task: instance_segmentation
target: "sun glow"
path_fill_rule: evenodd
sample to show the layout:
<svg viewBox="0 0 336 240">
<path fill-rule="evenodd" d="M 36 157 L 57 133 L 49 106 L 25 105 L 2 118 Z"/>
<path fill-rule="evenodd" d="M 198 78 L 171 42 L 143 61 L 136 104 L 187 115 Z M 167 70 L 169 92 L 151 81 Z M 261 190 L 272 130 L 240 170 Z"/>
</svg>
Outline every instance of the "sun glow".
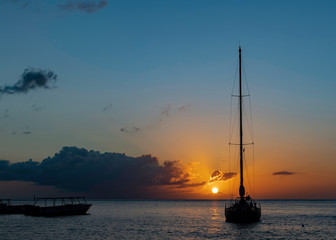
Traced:
<svg viewBox="0 0 336 240">
<path fill-rule="evenodd" d="M 212 192 L 215 194 L 219 193 L 218 192 L 218 188 L 217 187 L 213 187 L 215 188 L 212 188 Z"/>
</svg>

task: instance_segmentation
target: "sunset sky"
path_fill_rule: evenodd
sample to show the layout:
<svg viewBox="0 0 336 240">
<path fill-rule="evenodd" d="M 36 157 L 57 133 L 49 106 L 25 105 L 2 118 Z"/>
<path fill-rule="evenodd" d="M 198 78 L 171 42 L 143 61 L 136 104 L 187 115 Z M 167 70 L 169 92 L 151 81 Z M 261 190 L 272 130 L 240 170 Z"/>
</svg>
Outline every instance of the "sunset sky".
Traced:
<svg viewBox="0 0 336 240">
<path fill-rule="evenodd" d="M 0 87 L 0 159 L 9 161 L 0 163 L 0 198 L 31 198 L 34 194 L 47 195 L 82 193 L 92 197 L 133 198 L 154 198 L 219 199 L 231 197 L 232 186 L 236 186 L 233 196 L 238 195 L 238 177 L 210 182 L 210 176 L 216 169 L 224 173 L 235 172 L 234 163 L 229 161 L 230 102 L 238 61 L 238 45 L 242 46 L 243 62 L 251 95 L 253 127 L 255 146 L 254 170 L 255 176 L 255 197 L 266 199 L 307 198 L 336 199 L 336 78 L 335 58 L 336 54 L 336 3 L 332 1 L 244 1 L 155 0 L 151 1 L 23 0 L 0 0 Z M 58 78 L 49 88 L 39 87 L 25 91 L 5 92 L 5 86 L 15 86 L 25 69 L 29 71 L 52 71 Z M 114 156 L 125 171 L 123 176 L 111 162 Z M 251 180 L 253 162 L 248 157 L 249 176 Z M 220 193 L 212 194 L 211 187 L 218 187 Z M 125 153 L 128 163 L 122 156 L 111 153 Z M 57 175 L 66 181 L 60 184 Z M 84 182 L 89 188 L 78 187 Z M 253 193 L 247 182 L 247 192 Z M 151 156 L 137 158 L 145 154 Z M 55 176 L 47 175 L 54 171 Z"/>
</svg>

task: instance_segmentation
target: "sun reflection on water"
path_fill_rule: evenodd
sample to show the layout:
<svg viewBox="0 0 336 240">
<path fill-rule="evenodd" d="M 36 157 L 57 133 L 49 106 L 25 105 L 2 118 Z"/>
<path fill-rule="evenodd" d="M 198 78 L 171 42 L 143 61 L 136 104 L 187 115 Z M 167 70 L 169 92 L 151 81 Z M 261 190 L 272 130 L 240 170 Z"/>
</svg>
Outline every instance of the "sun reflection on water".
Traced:
<svg viewBox="0 0 336 240">
<path fill-rule="evenodd" d="M 220 203 L 222 202 L 217 201 L 213 201 L 212 205 L 210 209 L 211 218 L 210 222 L 209 231 L 210 234 L 215 234 L 221 232 L 222 225 L 223 223 L 222 208 L 220 208 Z"/>
</svg>

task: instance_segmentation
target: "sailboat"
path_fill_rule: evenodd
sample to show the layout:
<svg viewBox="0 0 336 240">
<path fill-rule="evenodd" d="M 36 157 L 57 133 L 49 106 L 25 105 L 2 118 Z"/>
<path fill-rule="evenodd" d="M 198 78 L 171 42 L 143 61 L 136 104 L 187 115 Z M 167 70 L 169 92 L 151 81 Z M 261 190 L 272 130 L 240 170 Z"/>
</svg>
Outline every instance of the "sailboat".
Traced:
<svg viewBox="0 0 336 240">
<path fill-rule="evenodd" d="M 237 96 L 239 99 L 239 122 L 240 127 L 239 132 L 239 136 L 240 140 L 239 144 L 240 150 L 240 180 L 239 193 L 239 197 L 237 197 L 235 201 L 228 206 L 225 205 L 225 213 L 226 221 L 231 222 L 238 222 L 236 223 L 245 222 L 256 222 L 260 221 L 261 215 L 261 206 L 254 201 L 249 195 L 245 195 L 244 179 L 243 166 L 244 149 L 243 134 L 242 97 L 243 98 L 242 92 L 242 88 L 241 59 L 241 48 L 239 45 L 239 95 Z"/>
</svg>

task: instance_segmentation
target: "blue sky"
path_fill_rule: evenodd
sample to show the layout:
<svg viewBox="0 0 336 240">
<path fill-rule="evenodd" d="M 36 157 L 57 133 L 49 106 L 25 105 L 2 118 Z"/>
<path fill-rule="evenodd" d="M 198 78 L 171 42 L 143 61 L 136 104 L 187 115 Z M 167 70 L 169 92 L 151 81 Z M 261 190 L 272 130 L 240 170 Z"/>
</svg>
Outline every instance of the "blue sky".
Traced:
<svg viewBox="0 0 336 240">
<path fill-rule="evenodd" d="M 238 44 L 242 45 L 244 66 L 251 89 L 256 137 L 264 148 L 273 148 L 272 141 L 278 138 L 281 148 L 276 151 L 283 152 L 292 144 L 305 149 L 317 144 L 319 149 L 310 160 L 304 157 L 312 167 L 316 165 L 316 155 L 334 159 L 335 151 L 331 143 L 336 140 L 335 60 L 336 24 L 334 1 L 126 1 L 108 1 L 107 6 L 92 13 L 59 9 L 58 4 L 70 1 L 0 1 L 0 27 L 2 34 L 0 41 L 0 86 L 15 84 L 25 68 L 31 67 L 51 70 L 58 74 L 57 89 L 38 89 L 25 94 L 3 95 L 0 101 L 0 125 L 1 158 L 15 162 L 30 159 L 39 161 L 57 152 L 64 146 L 76 146 L 103 151 L 124 152 L 132 156 L 151 153 L 163 159 L 193 161 L 187 142 L 191 139 L 200 139 L 194 143 L 197 148 L 207 145 L 205 153 L 214 167 L 225 157 L 223 147 L 227 142 L 228 116 L 231 91 L 238 59 Z M 161 113 L 170 105 L 170 114 L 167 118 Z M 328 160 L 323 169 L 335 166 Z M 259 147 L 261 157 L 269 158 L 271 153 L 263 154 Z M 179 107 L 188 106 L 187 111 L 179 111 Z M 121 132 L 121 128 L 129 129 L 129 133 Z M 42 110 L 34 111 L 33 105 Z M 102 108 L 112 105 L 105 112 Z M 32 134 L 21 134 L 27 130 Z M 140 131 L 132 131 L 138 127 Z"/>
</svg>

